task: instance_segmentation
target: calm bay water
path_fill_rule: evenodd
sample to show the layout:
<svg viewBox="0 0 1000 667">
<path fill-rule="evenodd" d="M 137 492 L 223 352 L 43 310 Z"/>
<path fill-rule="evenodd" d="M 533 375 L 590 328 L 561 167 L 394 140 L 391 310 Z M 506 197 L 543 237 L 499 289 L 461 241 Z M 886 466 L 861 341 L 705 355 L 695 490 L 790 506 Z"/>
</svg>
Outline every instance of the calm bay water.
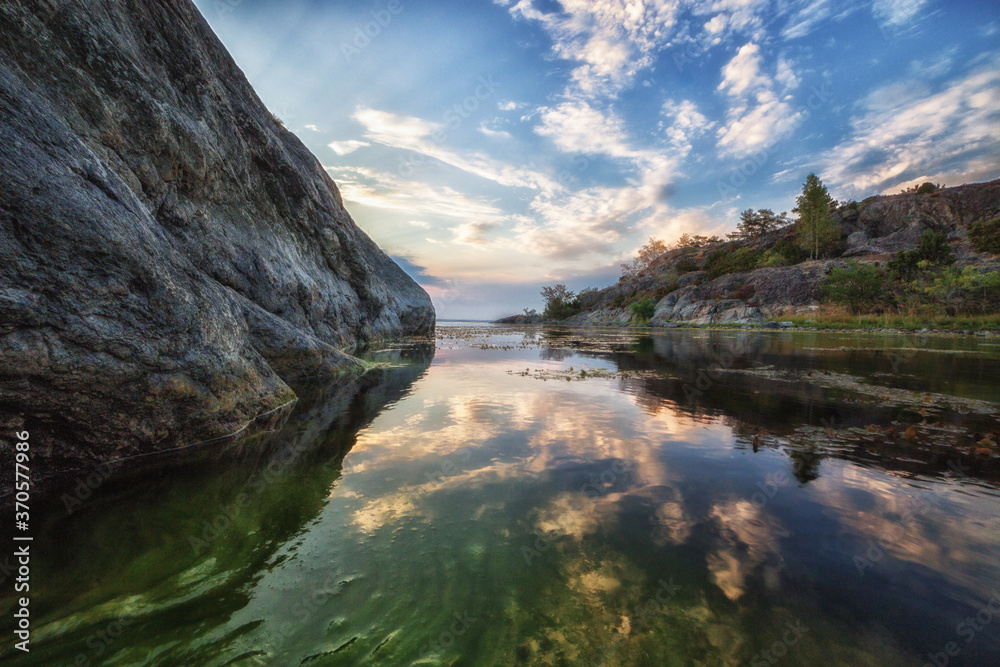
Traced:
<svg viewBox="0 0 1000 667">
<path fill-rule="evenodd" d="M 384 367 L 345 387 L 294 387 L 303 399 L 276 433 L 261 432 L 225 452 L 198 452 L 179 465 L 113 470 L 91 491 L 69 482 L 33 513 L 44 518 L 32 548 L 32 654 L 18 654 L 8 630 L 0 654 L 5 664 L 72 665 L 777 665 L 996 665 L 1000 651 L 1000 462 L 988 438 L 1000 429 L 1000 344 L 997 340 L 790 332 L 582 330 L 443 324 L 435 344 L 411 343 L 372 353 Z M 15 600 L 8 581 L 0 595 L 0 610 L 9 623 Z"/>
</svg>

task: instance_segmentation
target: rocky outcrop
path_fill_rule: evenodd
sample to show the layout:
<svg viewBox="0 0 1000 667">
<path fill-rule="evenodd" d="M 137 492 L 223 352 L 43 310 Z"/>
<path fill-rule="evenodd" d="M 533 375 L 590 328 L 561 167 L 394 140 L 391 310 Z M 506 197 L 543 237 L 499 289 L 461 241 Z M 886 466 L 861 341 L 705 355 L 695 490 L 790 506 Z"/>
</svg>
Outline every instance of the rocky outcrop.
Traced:
<svg viewBox="0 0 1000 667">
<path fill-rule="evenodd" d="M 833 217 L 840 224 L 846 243 L 845 257 L 858 257 L 896 252 L 917 246 L 921 235 L 927 230 L 954 234 L 953 241 L 964 242 L 964 232 L 973 222 L 995 218 L 1000 212 L 1000 180 L 986 183 L 944 188 L 928 194 L 904 194 L 888 196 L 871 197 L 856 205 L 846 206 L 837 210 Z"/>
<path fill-rule="evenodd" d="M 699 248 L 676 248 L 658 257 L 644 273 L 588 295 L 583 312 L 567 320 L 572 325 L 642 323 L 657 326 L 684 324 L 755 324 L 774 317 L 807 313 L 818 308 L 825 276 L 836 266 L 850 261 L 885 262 L 896 252 L 916 247 L 925 231 L 946 233 L 958 266 L 973 265 L 982 270 L 998 270 L 997 259 L 977 253 L 968 240 L 967 231 L 973 222 L 1000 217 L 1000 181 L 945 188 L 926 194 L 906 194 L 874 197 L 836 209 L 832 216 L 842 229 L 844 250 L 838 258 L 825 261 L 808 261 L 795 265 L 734 272 L 709 281 L 705 268 L 710 253 L 748 248 L 760 251 L 762 255 L 779 243 L 791 243 L 791 228 L 778 229 L 752 241 L 719 242 Z M 638 322 L 628 305 L 643 297 L 653 297 L 657 302 L 654 316 L 647 322 Z"/>
<path fill-rule="evenodd" d="M 0 361 L 0 439 L 17 430 L 29 430 L 37 467 L 56 468 L 175 447 L 237 431 L 259 414 L 295 399 L 286 379 L 360 368 L 348 352 L 379 338 L 432 332 L 435 314 L 428 296 L 352 222 L 337 188 L 305 146 L 268 113 L 237 66 L 189 0 L 11 1 L 0 5 Z"/>
<path fill-rule="evenodd" d="M 738 324 L 759 323 L 770 317 L 788 313 L 816 303 L 820 296 L 820 285 L 830 267 L 824 262 L 810 262 L 790 267 L 768 268 L 725 275 L 714 280 L 681 288 L 672 292 L 659 301 L 650 324 L 655 326 L 670 322 L 697 324 Z M 746 295 L 740 299 L 735 295 Z"/>
</svg>

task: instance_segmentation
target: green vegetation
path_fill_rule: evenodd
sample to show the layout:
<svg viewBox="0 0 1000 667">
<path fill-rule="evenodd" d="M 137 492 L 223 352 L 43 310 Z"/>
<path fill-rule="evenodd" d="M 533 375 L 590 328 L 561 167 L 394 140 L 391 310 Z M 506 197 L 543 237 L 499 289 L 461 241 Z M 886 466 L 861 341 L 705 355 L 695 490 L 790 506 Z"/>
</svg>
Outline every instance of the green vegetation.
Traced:
<svg viewBox="0 0 1000 667">
<path fill-rule="evenodd" d="M 657 285 L 652 294 L 652 298 L 656 301 L 658 301 L 668 294 L 674 291 L 680 287 L 678 283 L 679 276 L 671 271 L 662 275 L 658 280 Z"/>
<path fill-rule="evenodd" d="M 677 261 L 674 266 L 677 271 L 681 273 L 685 273 L 699 270 L 699 266 L 695 261 L 688 257 L 684 257 Z"/>
<path fill-rule="evenodd" d="M 888 274 L 878 266 L 869 264 L 863 265 L 853 261 L 846 267 L 835 267 L 828 276 L 822 288 L 825 297 L 834 303 L 847 306 L 852 314 L 867 313 L 872 312 L 875 308 L 885 306 L 891 295 L 888 285 Z"/>
<path fill-rule="evenodd" d="M 563 319 L 592 308 L 630 309 L 636 320 L 650 319 L 658 301 L 684 285 L 699 285 L 726 275 L 772 267 L 794 266 L 807 260 L 835 256 L 842 250 L 842 233 L 831 212 L 838 208 L 841 213 L 881 201 L 882 195 L 838 204 L 816 174 L 809 174 L 796 201 L 797 221 L 792 229 L 786 214 L 765 209 L 741 211 L 738 229 L 728 235 L 733 241 L 723 245 L 718 237 L 684 234 L 678 240 L 670 262 L 663 255 L 669 248 L 663 241 L 651 237 L 632 262 L 622 265 L 621 283 L 611 291 L 587 289 L 575 295 L 560 284 L 543 290 L 546 318 Z M 799 323 L 820 318 L 818 326 L 839 327 L 923 328 L 929 326 L 968 329 L 996 327 L 1000 314 L 1000 271 L 985 272 L 969 266 L 957 271 L 947 232 L 925 231 L 915 248 L 898 252 L 886 262 L 872 263 L 852 261 L 829 272 L 821 287 L 826 305 L 818 315 L 789 319 Z M 968 238 L 978 252 L 1000 255 L 1000 218 L 972 223 Z M 733 279 L 726 297 L 752 303 L 757 293 L 753 284 Z M 927 183 L 909 188 L 906 193 L 933 196 L 943 186 Z M 682 274 L 705 271 L 695 280 L 681 278 Z M 697 249 L 718 243 L 714 248 Z"/>
<path fill-rule="evenodd" d="M 945 234 L 928 230 L 921 236 L 918 248 L 898 252 L 888 264 L 889 271 L 896 279 L 906 279 L 915 275 L 918 271 L 922 271 L 932 267 L 940 266 L 952 263 L 954 259 Z"/>
<path fill-rule="evenodd" d="M 720 248 L 711 252 L 707 257 L 705 265 L 707 279 L 714 279 L 730 273 L 754 269 L 758 267 L 763 256 L 761 251 L 750 248 L 742 248 L 730 249 Z"/>
<path fill-rule="evenodd" d="M 543 316 L 550 319 L 563 320 L 581 312 L 581 306 L 580 299 L 562 283 L 557 285 L 543 287 L 541 294 L 545 303 L 545 307 L 543 311 Z"/>
<path fill-rule="evenodd" d="M 797 197 L 797 208 L 793 210 L 799 215 L 796 225 L 797 237 L 805 251 L 810 253 L 811 258 L 815 259 L 832 254 L 840 245 L 841 231 L 838 225 L 832 221 L 830 214 L 835 205 L 826 187 L 814 173 L 809 173 L 803 187 L 802 194 Z"/>
<path fill-rule="evenodd" d="M 919 185 L 915 185 L 901 191 L 900 194 L 917 194 L 922 195 L 931 194 L 944 187 L 942 184 L 936 184 L 929 182 L 925 182 Z"/>
<path fill-rule="evenodd" d="M 751 208 L 741 212 L 738 226 L 736 231 L 728 235 L 731 240 L 754 240 L 765 234 L 787 225 L 789 221 L 786 213 L 776 214 L 771 209 L 762 209 L 755 211 Z"/>
<path fill-rule="evenodd" d="M 794 242 L 792 235 L 779 240 L 764 253 L 761 259 L 760 267 L 777 267 L 794 265 L 799 263 L 808 259 L 808 253 L 798 244 Z"/>
<path fill-rule="evenodd" d="M 721 242 L 723 240 L 719 237 L 714 235 L 713 236 L 691 235 L 686 233 L 681 235 L 676 243 L 676 248 L 699 248 L 708 244 Z"/>
<path fill-rule="evenodd" d="M 929 282 L 914 282 L 909 285 L 919 300 L 925 301 L 932 300 L 947 304 L 945 308 L 946 314 L 984 315 L 1000 311 L 1000 273 L 993 271 L 980 271 L 971 266 L 966 266 L 960 271 L 950 268 L 943 271 Z"/>
<path fill-rule="evenodd" d="M 972 316 L 951 316 L 944 314 L 930 314 L 920 311 L 853 315 L 843 310 L 832 309 L 827 311 L 797 316 L 783 316 L 784 320 L 791 321 L 793 325 L 821 329 L 882 329 L 915 330 L 930 328 L 953 331 L 978 330 L 1000 330 L 1000 314 Z"/>
<path fill-rule="evenodd" d="M 655 311 L 656 302 L 649 297 L 643 297 L 630 305 L 630 310 L 634 315 L 642 320 L 647 320 L 651 318 Z"/>
<path fill-rule="evenodd" d="M 1000 311 L 1000 272 L 982 271 L 968 265 L 960 271 L 953 267 L 954 259 L 945 234 L 927 231 L 922 236 L 918 248 L 897 253 L 884 269 L 874 264 L 862 265 L 854 262 L 845 268 L 836 268 L 828 276 L 822 288 L 827 301 L 845 307 L 852 316 L 868 314 L 884 314 L 906 318 L 915 323 L 939 322 L 941 317 L 960 318 L 989 316 Z"/>
<path fill-rule="evenodd" d="M 978 221 L 972 224 L 969 233 L 969 239 L 973 246 L 977 252 L 995 254 L 1000 255 L 1000 218 L 987 221 Z"/>
</svg>

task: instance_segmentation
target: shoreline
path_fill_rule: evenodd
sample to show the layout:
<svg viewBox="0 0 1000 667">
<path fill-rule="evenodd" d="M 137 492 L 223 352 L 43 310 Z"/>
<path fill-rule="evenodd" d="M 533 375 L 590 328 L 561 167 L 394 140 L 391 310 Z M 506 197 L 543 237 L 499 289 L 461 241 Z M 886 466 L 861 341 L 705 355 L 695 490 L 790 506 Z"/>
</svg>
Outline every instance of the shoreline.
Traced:
<svg viewBox="0 0 1000 667">
<path fill-rule="evenodd" d="M 772 321 L 756 324 L 729 324 L 723 323 L 705 324 L 679 323 L 670 326 L 627 323 L 590 324 L 559 321 L 523 322 L 507 322 L 497 320 L 483 323 L 516 327 L 539 326 L 555 326 L 571 328 L 602 329 L 647 329 L 651 331 L 660 330 L 735 330 L 770 332 L 820 332 L 898 335 L 965 336 L 991 338 L 1000 338 L 1000 329 L 945 329 L 934 327 L 914 327 L 910 328 L 839 326 L 829 324 L 778 326 L 764 326 L 779 321 Z"/>
</svg>

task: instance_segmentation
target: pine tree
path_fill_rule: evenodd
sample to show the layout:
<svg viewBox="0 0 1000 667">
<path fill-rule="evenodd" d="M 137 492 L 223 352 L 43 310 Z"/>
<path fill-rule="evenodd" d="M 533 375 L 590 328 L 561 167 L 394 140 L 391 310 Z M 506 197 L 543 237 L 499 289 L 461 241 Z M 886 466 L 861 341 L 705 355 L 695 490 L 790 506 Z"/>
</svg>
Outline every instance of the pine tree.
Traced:
<svg viewBox="0 0 1000 667">
<path fill-rule="evenodd" d="M 814 173 L 809 173 L 803 187 L 802 194 L 796 198 L 797 208 L 793 211 L 798 213 L 797 234 L 799 242 L 810 255 L 812 259 L 818 259 L 821 255 L 835 247 L 840 238 L 840 230 L 838 225 L 831 220 L 830 213 L 833 207 L 833 200 L 826 187 Z"/>
<path fill-rule="evenodd" d="M 755 239 L 788 223 L 786 212 L 776 215 L 771 209 L 761 209 L 757 211 L 747 209 L 741 213 L 737 231 L 729 234 L 730 238 L 738 240 Z"/>
</svg>

